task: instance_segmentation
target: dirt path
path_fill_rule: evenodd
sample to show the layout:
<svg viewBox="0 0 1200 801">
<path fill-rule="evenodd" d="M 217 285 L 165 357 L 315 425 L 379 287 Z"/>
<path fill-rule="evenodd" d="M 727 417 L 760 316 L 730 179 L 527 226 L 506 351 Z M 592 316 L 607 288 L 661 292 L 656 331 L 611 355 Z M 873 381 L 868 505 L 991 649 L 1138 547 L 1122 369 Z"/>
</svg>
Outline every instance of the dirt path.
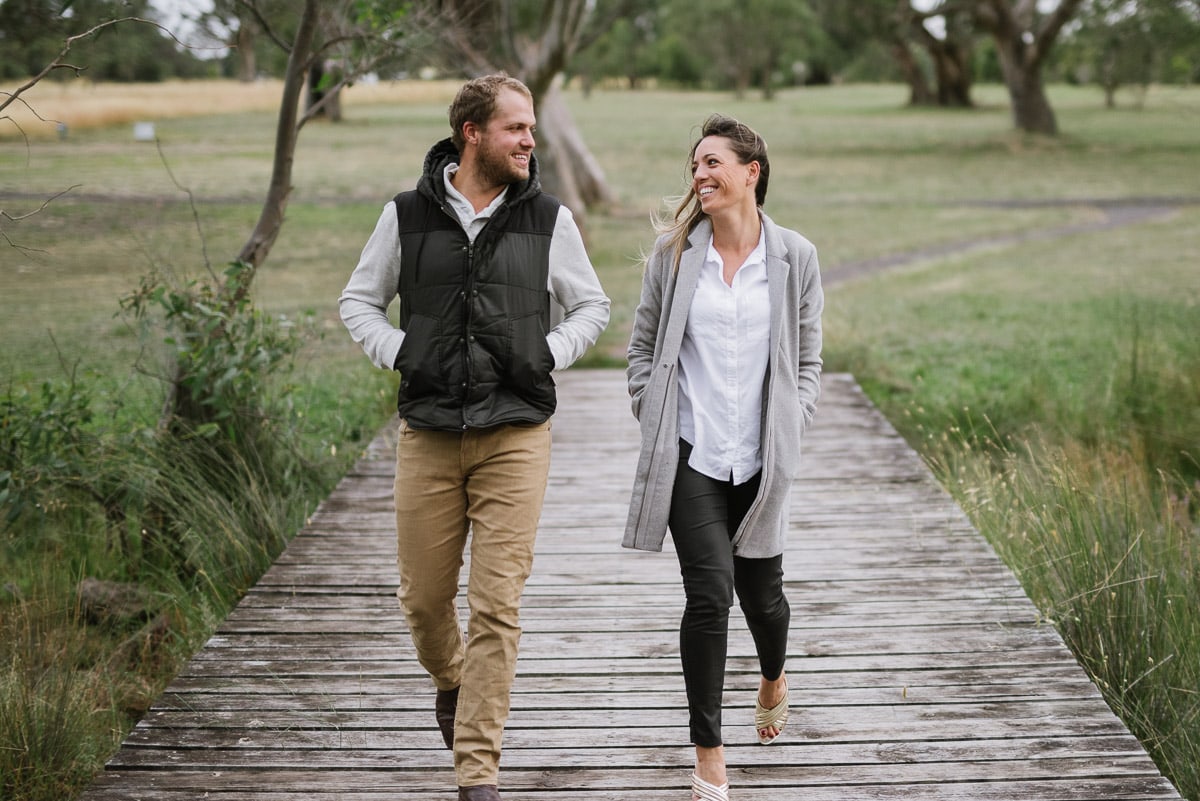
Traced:
<svg viewBox="0 0 1200 801">
<path fill-rule="evenodd" d="M 1099 200 L 1057 199 L 1042 201 L 970 201 L 960 205 L 988 206 L 1003 209 L 1072 206 L 1094 207 L 1104 212 L 1101 219 L 1086 222 L 1027 229 L 999 235 L 969 238 L 911 251 L 833 265 L 822 277 L 825 286 L 867 277 L 887 270 L 936 259 L 1022 243 L 1055 239 L 1080 233 L 1111 230 L 1120 227 L 1169 219 L 1178 213 L 1182 207 L 1200 204 L 1200 197 L 1165 198 L 1121 198 Z"/>
<path fill-rule="evenodd" d="M 1200 205 L 1200 196 L 1134 197 L 1104 199 L 1068 198 L 1037 200 L 958 200 L 955 205 L 1004 209 L 1077 206 L 1094 208 L 1104 212 L 1101 219 L 1079 223 L 1032 228 L 993 236 L 971 237 L 905 252 L 895 253 L 866 259 L 828 264 L 822 283 L 827 286 L 871 276 L 887 270 L 952 256 L 1035 241 L 1051 240 L 1080 233 L 1110 230 L 1121 227 L 1169 219 L 1185 207 Z M 187 202 L 178 196 L 89 194 L 79 193 L 65 196 L 69 201 L 94 203 L 113 202 L 141 203 Z M 34 193 L 0 191 L 0 201 L 43 201 L 46 197 Z M 196 198 L 196 203 L 259 203 L 255 198 Z M 339 205 L 339 199 L 314 197 L 303 201 L 316 204 Z M 610 213 L 621 216 L 630 213 L 619 209 Z M 644 217 L 644 211 L 637 211 L 638 217 Z"/>
</svg>

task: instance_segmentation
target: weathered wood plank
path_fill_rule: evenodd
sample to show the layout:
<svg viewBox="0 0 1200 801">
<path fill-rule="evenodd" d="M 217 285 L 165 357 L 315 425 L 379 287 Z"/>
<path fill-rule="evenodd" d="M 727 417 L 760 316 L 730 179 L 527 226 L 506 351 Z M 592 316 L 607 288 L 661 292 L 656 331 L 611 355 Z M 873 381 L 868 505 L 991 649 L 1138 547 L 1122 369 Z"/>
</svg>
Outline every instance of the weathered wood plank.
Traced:
<svg viewBox="0 0 1200 801">
<path fill-rule="evenodd" d="M 914 453 L 869 403 L 849 376 L 830 374 L 789 512 L 792 532 L 785 563 L 793 617 L 788 666 L 794 710 L 785 738 L 767 750 L 754 743 L 750 721 L 758 666 L 744 621 L 733 615 L 725 703 L 727 754 L 735 797 L 838 801 L 1164 800 L 1178 797 L 991 550 Z M 255 801 L 431 801 L 455 798 L 451 762 L 432 723 L 432 684 L 416 662 L 395 597 L 391 432 L 384 432 L 202 650 L 185 666 L 83 798 L 87 801 L 180 801 L 201 798 Z M 523 614 L 524 632 L 502 769 L 505 801 L 586 797 L 600 801 L 683 801 L 692 764 L 676 634 L 683 598 L 674 555 L 626 552 L 618 548 L 638 443 L 619 371 L 582 371 L 563 374 L 550 482 Z"/>
<path fill-rule="evenodd" d="M 1040 781 L 1016 780 L 929 782 L 919 778 L 910 783 L 871 781 L 856 777 L 853 771 L 742 771 L 730 770 L 730 779 L 735 786 L 764 788 L 758 797 L 834 801 L 1006 801 L 1033 799 L 1044 801 L 1096 801 L 1100 799 L 1123 799 L 1127 801 L 1155 801 L 1179 798 L 1164 778 L 1155 775 L 1109 776 L 1093 779 L 1054 776 Z M 195 786 L 178 789 L 165 777 L 157 776 L 160 787 L 148 787 L 136 796 L 137 801 L 193 801 L 197 798 L 222 799 L 265 799 L 271 801 L 436 801 L 452 801 L 456 796 L 443 790 L 443 775 L 399 771 L 386 762 L 371 770 L 338 773 L 337 790 L 330 791 L 330 776 L 322 773 L 302 777 L 295 772 L 266 773 L 256 770 L 220 774 L 221 787 L 238 783 L 234 790 L 202 790 L 213 785 L 213 776 L 201 774 Z M 506 775 L 505 801 L 540 801 L 577 797 L 578 787 L 586 787 L 589 801 L 677 801 L 688 796 L 685 784 L 672 778 L 627 771 L 602 769 L 595 771 L 566 770 L 549 772 L 513 770 Z M 116 772 L 111 778 L 113 787 L 98 786 L 89 798 L 95 801 L 131 801 L 124 788 L 132 781 L 141 784 L 141 774 Z M 354 789 L 340 789 L 349 782 Z"/>
</svg>

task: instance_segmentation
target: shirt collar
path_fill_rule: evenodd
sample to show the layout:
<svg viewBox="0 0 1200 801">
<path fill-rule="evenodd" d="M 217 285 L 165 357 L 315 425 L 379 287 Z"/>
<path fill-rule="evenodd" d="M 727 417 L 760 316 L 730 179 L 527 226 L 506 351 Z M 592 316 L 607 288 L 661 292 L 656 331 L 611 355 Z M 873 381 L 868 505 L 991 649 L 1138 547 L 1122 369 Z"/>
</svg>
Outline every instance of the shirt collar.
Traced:
<svg viewBox="0 0 1200 801">
<path fill-rule="evenodd" d="M 445 166 L 443 173 L 443 179 L 448 200 L 457 207 L 469 210 L 472 217 L 490 217 L 502 203 L 506 197 L 509 187 L 505 187 L 489 205 L 479 212 L 475 212 L 473 205 L 465 196 L 455 188 L 450 178 L 459 170 L 459 163 L 451 162 Z"/>
<path fill-rule="evenodd" d="M 757 244 L 745 260 L 744 265 L 759 264 L 766 264 L 765 225 L 760 225 L 760 236 Z M 708 247 L 706 257 L 706 263 L 723 264 L 723 261 L 715 248 L 714 241 L 712 234 L 710 233 L 708 241 Z"/>
</svg>

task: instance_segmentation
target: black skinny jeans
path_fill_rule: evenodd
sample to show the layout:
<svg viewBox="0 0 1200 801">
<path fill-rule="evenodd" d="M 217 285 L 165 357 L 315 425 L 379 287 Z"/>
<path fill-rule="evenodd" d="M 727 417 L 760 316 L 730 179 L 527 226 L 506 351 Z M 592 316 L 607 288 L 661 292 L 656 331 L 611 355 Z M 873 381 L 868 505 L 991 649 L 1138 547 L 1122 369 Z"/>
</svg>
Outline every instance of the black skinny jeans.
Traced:
<svg viewBox="0 0 1200 801">
<path fill-rule="evenodd" d="M 751 559 L 734 556 L 731 540 L 758 492 L 761 474 L 736 487 L 731 481 L 718 481 L 694 471 L 686 463 L 692 447 L 683 440 L 672 498 L 669 525 L 681 568 L 686 600 L 680 631 L 680 649 L 689 708 L 691 740 L 696 746 L 715 747 L 722 745 L 721 718 L 730 613 L 735 592 L 753 638 L 762 675 L 769 680 L 779 679 L 784 667 L 791 610 L 783 591 L 782 555 L 764 559 Z"/>
</svg>

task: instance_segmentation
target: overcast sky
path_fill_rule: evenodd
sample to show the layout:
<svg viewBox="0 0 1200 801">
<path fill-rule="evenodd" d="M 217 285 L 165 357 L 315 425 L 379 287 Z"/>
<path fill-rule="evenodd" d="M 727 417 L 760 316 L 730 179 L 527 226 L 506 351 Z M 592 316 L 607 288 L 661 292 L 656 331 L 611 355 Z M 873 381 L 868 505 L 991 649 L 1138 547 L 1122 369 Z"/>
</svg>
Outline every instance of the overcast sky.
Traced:
<svg viewBox="0 0 1200 801">
<path fill-rule="evenodd" d="M 191 16 L 203 11 L 211 10 L 213 4 L 208 0 L 152 0 L 151 5 L 160 11 L 167 22 L 171 23 L 178 22 L 186 15 Z"/>
<path fill-rule="evenodd" d="M 188 17 L 193 17 L 202 12 L 211 10 L 212 6 L 211 0 L 151 0 L 151 4 L 160 14 L 163 24 L 174 34 L 183 41 L 188 42 L 192 29 L 185 21 Z"/>
</svg>

